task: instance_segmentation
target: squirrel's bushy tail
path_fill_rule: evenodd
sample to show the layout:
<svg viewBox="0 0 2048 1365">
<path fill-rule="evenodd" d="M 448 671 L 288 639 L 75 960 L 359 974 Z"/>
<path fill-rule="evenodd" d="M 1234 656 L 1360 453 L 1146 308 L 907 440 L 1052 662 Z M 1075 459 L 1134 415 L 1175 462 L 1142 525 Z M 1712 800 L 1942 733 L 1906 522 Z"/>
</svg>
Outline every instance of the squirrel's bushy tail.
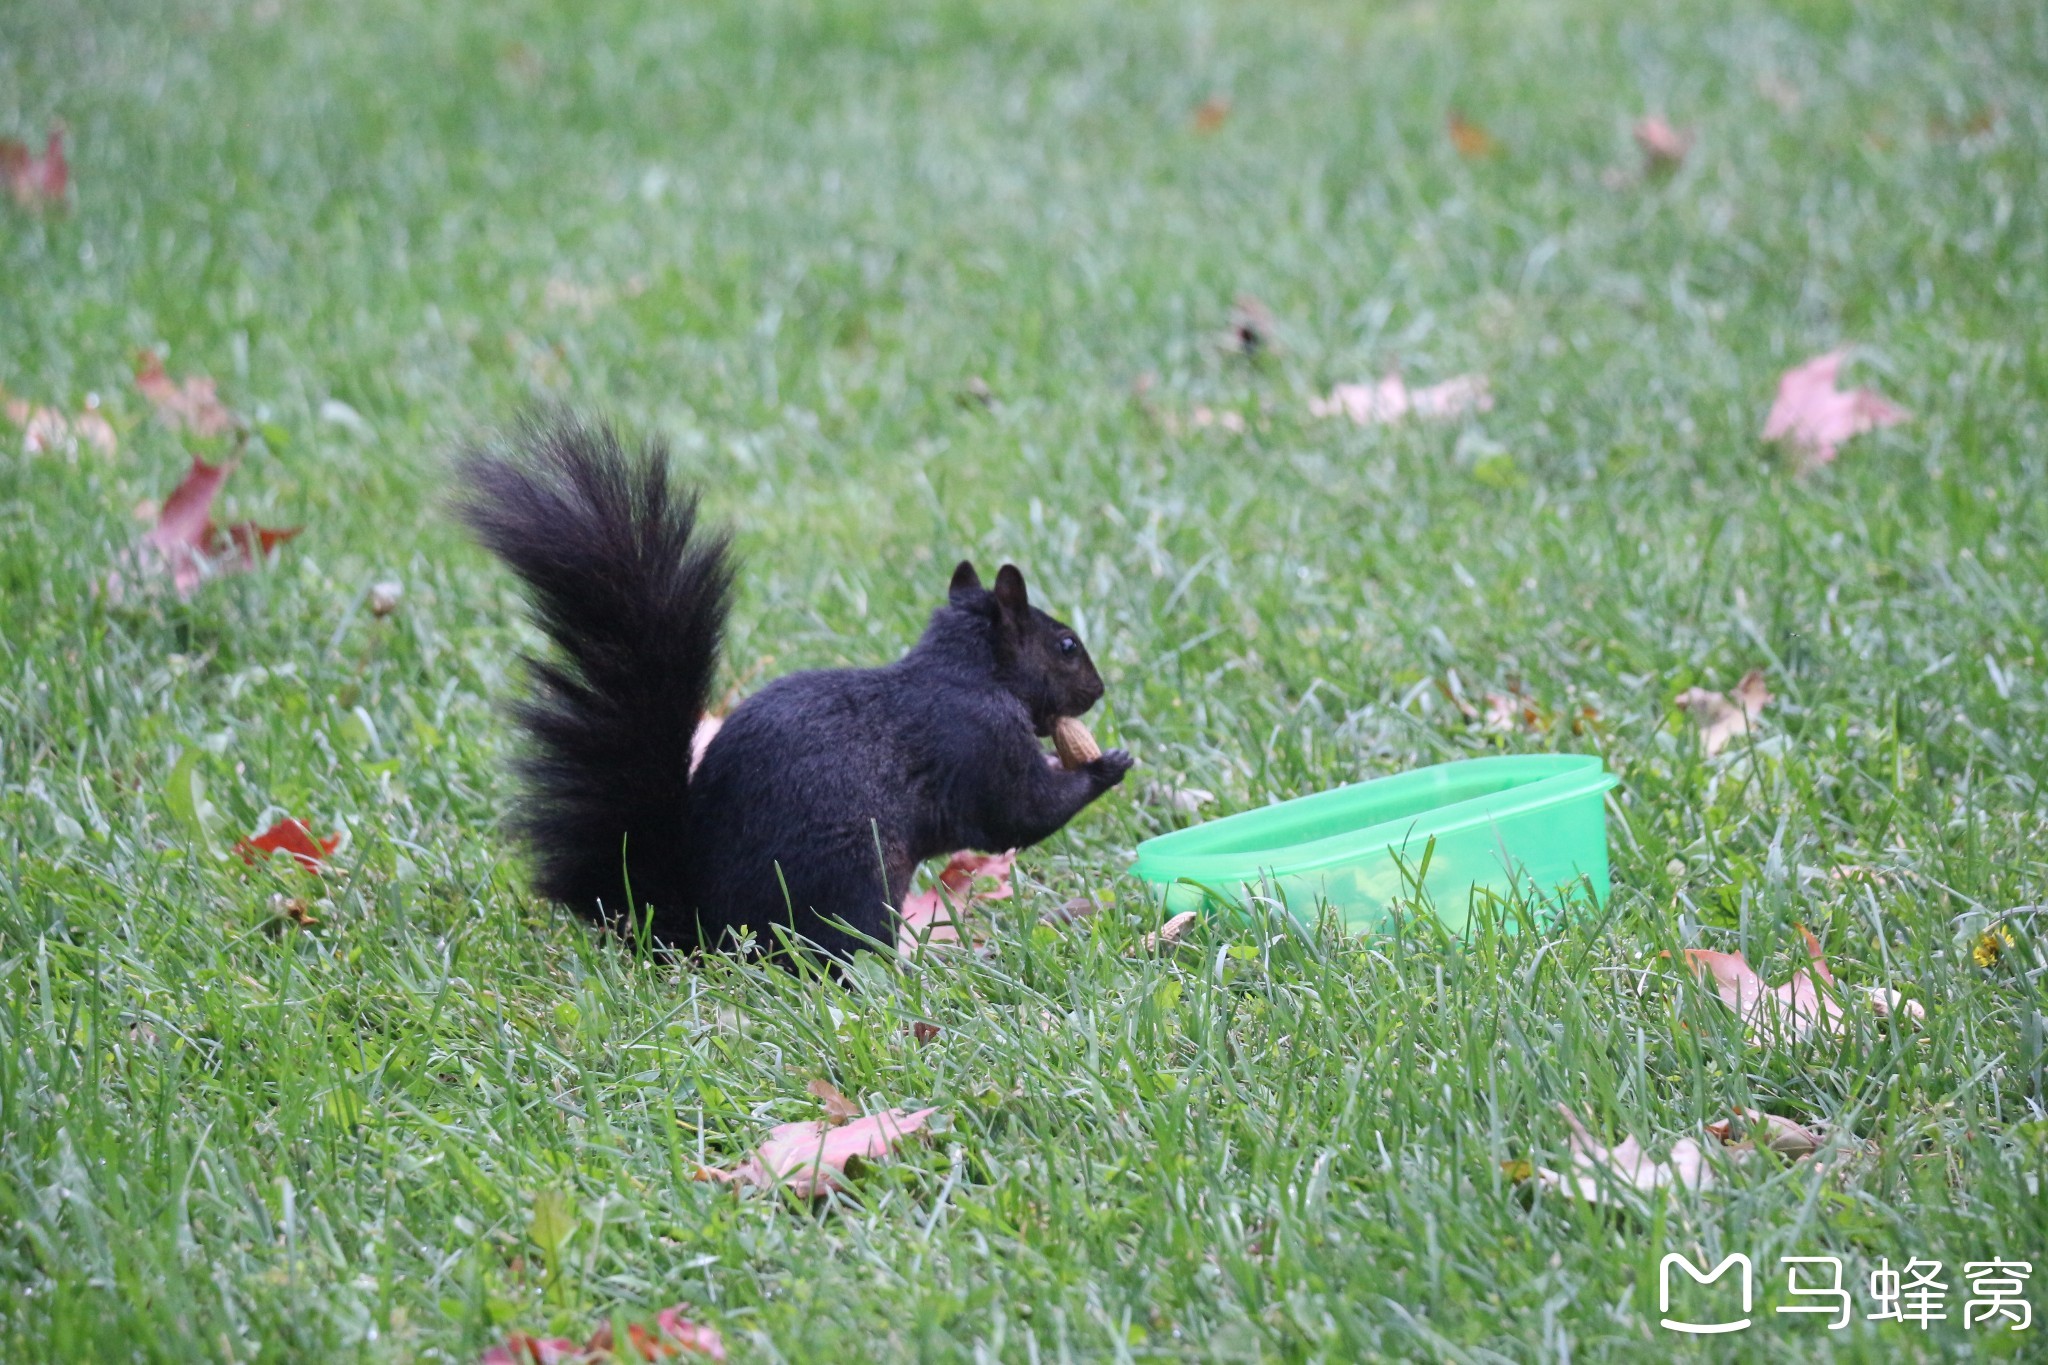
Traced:
<svg viewBox="0 0 2048 1365">
<path fill-rule="evenodd" d="M 533 746 L 521 765 L 526 788 L 515 826 L 536 854 L 538 890 L 591 918 L 615 922 L 651 906 L 654 931 L 662 938 L 695 940 L 681 897 L 689 854 L 691 741 L 713 682 L 732 584 L 727 538 L 698 532 L 696 496 L 670 487 L 666 450 L 656 441 L 629 455 L 609 426 L 555 415 L 528 419 L 515 430 L 510 451 L 473 450 L 460 462 L 456 514 L 526 583 L 535 621 L 560 649 L 556 659 L 530 659 L 535 695 L 516 710 Z"/>
</svg>

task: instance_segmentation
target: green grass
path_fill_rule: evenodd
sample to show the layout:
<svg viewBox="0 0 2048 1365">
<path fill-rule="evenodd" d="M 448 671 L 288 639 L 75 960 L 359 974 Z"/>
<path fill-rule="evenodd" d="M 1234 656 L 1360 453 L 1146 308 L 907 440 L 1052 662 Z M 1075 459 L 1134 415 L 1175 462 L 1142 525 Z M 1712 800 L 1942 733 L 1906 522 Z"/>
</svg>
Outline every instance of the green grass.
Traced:
<svg viewBox="0 0 2048 1365">
<path fill-rule="evenodd" d="M 0 212 L 0 385 L 35 402 L 101 400 L 123 430 L 117 456 L 0 455 L 0 1354 L 11 1360 L 468 1360 L 513 1327 L 575 1332 L 687 1299 L 745 1359 L 1862 1359 L 2038 1353 L 2041 1334 L 1962 1332 L 1962 1261 L 2024 1257 L 2048 1313 L 2048 1005 L 2038 916 L 1989 970 L 1967 951 L 1987 914 L 2047 901 L 2048 659 L 2048 12 L 2027 0 L 1334 5 L 786 4 L 57 3 L 0 8 L 0 135 L 70 126 L 76 194 L 68 216 Z M 747 557 L 729 653 L 735 675 L 892 658 L 915 634 L 957 558 L 1014 559 L 1089 642 L 1110 687 L 1095 728 L 1140 756 L 1135 780 L 1024 860 L 990 958 L 859 969 L 841 989 L 763 969 L 640 962 L 534 899 L 497 828 L 524 628 L 510 584 L 435 511 L 448 451 L 532 399 L 570 399 L 667 438 Z M 1212 789 L 1227 811 L 1462 755 L 1552 749 L 1601 753 L 1612 768 L 1613 903 L 1555 933 L 1448 944 L 1419 924 L 1383 940 L 1209 925 L 1180 958 L 1131 954 L 1157 917 L 1122 871 L 1137 840 L 1183 820 L 1137 799 L 1144 779 Z M 256 423 L 226 509 L 306 530 L 268 571 L 115 606 L 91 591 L 195 448 L 148 418 L 129 369 L 153 345 Z M 1567 1161 L 1559 1101 L 1657 1150 L 1738 1104 L 1829 1122 L 1867 1145 L 1826 1169 L 1756 1162 L 1644 1219 L 1529 1196 L 1500 1163 Z M 1782 980 L 1807 923 L 1848 985 L 1892 984 L 1926 1003 L 1926 1024 L 1765 1051 L 1656 955 L 1685 944 L 1743 949 Z M 691 1179 L 816 1106 L 803 1087 L 822 1074 L 865 1105 L 936 1104 L 947 1126 L 820 1213 Z M 1839 343 L 1914 419 L 1799 477 L 1755 439 L 1780 370 Z M 1778 1316 L 1785 1254 L 1945 1261 L 1951 1319 L 1933 1331 Z M 1499 405 L 1471 422 L 1367 431 L 1306 416 L 1312 393 L 1398 367 L 1415 383 L 1485 372 Z M 1691 1347 L 1656 1325 L 1663 1251 L 1757 1258 L 1757 1326 Z M 1706 762 L 1670 700 L 1761 664 L 1778 696 L 1762 740 Z M 287 812 L 350 835 L 328 878 L 243 866 L 225 847 Z M 1518 682 L 1553 715 L 1595 709 L 1592 725 L 1497 737 L 1468 726 L 1432 685 L 1452 670 L 1471 693 Z M 1650 108 L 1699 133 L 1670 179 L 1640 180 L 1628 122 Z M 1215 343 L 1238 290 L 1281 318 L 1281 349 L 1250 364 Z M 1501 140 L 1497 158 L 1463 162 L 1443 134 L 1454 106 Z M 1032 928 L 1037 914 L 1085 892 L 1114 902 L 1083 930 Z M 1196 403 L 1255 415 L 1245 437 L 1184 426 Z M 534 1244 L 535 1200 L 576 1220 L 557 1256 Z M 317 897 L 317 928 L 279 931 L 273 894 Z M 387 621 L 360 607 L 368 584 L 395 575 L 407 596 Z M 1192 110 L 1221 93 L 1229 121 L 1203 137 Z"/>
</svg>

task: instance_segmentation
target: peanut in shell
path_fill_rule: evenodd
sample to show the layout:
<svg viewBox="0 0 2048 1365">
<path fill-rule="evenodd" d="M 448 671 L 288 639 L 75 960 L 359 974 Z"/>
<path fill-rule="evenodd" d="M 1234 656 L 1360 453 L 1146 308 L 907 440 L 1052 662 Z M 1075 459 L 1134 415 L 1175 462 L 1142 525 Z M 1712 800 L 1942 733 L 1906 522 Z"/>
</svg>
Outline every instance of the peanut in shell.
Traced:
<svg viewBox="0 0 2048 1365">
<path fill-rule="evenodd" d="M 1063 768 L 1070 770 L 1079 769 L 1101 757 L 1101 750 L 1089 730 L 1077 717 L 1061 717 L 1054 723 L 1053 740 Z"/>
</svg>

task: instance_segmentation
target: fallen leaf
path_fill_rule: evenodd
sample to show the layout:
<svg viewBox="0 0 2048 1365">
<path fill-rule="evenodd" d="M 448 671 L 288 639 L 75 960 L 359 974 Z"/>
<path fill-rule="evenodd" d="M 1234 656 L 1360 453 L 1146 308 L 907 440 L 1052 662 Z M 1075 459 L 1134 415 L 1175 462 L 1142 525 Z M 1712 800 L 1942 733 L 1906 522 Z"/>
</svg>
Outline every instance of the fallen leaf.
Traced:
<svg viewBox="0 0 2048 1365">
<path fill-rule="evenodd" d="M 562 1337 L 539 1338 L 520 1332 L 512 1333 L 502 1345 L 488 1349 L 477 1365 L 593 1365 L 624 1360 L 655 1361 L 693 1353 L 721 1363 L 728 1359 L 722 1337 L 716 1328 L 696 1323 L 683 1315 L 683 1304 L 660 1311 L 652 1332 L 639 1323 L 628 1325 L 629 1349 L 618 1352 L 610 1323 L 603 1323 L 582 1345 Z"/>
<path fill-rule="evenodd" d="M 704 1355 L 715 1361 L 724 1362 L 727 1358 L 726 1348 L 717 1329 L 708 1325 L 696 1323 L 682 1315 L 682 1306 L 678 1305 L 661 1311 L 657 1316 L 657 1327 L 662 1333 L 676 1342 L 685 1350 Z"/>
<path fill-rule="evenodd" d="M 1651 115 L 1637 122 L 1633 130 L 1634 139 L 1644 155 L 1647 169 L 1653 173 L 1669 173 L 1682 163 L 1692 144 L 1692 135 L 1688 132 L 1675 129 L 1661 116 Z"/>
<path fill-rule="evenodd" d="M 37 156 L 21 141 L 13 139 L 0 140 L 0 178 L 4 178 L 10 196 L 18 206 L 29 209 L 40 209 L 64 204 L 69 186 L 69 169 L 63 145 L 64 131 L 60 124 L 48 130 L 44 154 Z"/>
<path fill-rule="evenodd" d="M 930 1043 L 940 1036 L 942 1030 L 940 1026 L 926 1021 L 918 1020 L 911 1023 L 909 1031 L 914 1040 L 921 1045 Z"/>
<path fill-rule="evenodd" d="M 1090 897 L 1083 896 L 1069 899 L 1057 908 L 1042 915 L 1040 919 L 1041 924 L 1057 926 L 1071 925 L 1093 917 L 1100 913 L 1102 906 L 1098 901 Z"/>
<path fill-rule="evenodd" d="M 1146 804 L 1159 806 L 1184 814 L 1194 814 L 1217 799 L 1214 793 L 1203 789 L 1185 788 L 1157 782 L 1148 782 L 1139 794 Z"/>
<path fill-rule="evenodd" d="M 1544 717 L 1541 709 L 1530 699 L 1518 693 L 1486 692 L 1483 697 L 1484 707 L 1484 729 L 1498 733 L 1511 733 L 1517 731 L 1540 733 L 1544 727 Z"/>
<path fill-rule="evenodd" d="M 1162 950 L 1177 947 L 1193 930 L 1201 918 L 1198 911 L 1185 911 L 1172 916 L 1156 931 L 1149 933 L 1141 940 L 1140 951 L 1147 953 L 1155 953 Z"/>
<path fill-rule="evenodd" d="M 1499 143 L 1484 127 L 1466 118 L 1460 111 L 1452 110 L 1447 115 L 1446 128 L 1453 145 L 1460 156 L 1469 159 L 1481 159 L 1494 156 L 1499 150 Z"/>
<path fill-rule="evenodd" d="M 55 408 L 14 400 L 6 403 L 7 417 L 23 431 L 23 449 L 26 454 L 56 453 L 75 458 L 82 445 L 105 455 L 116 453 L 117 441 L 113 427 L 99 411 L 95 401 L 89 399 L 86 407 L 74 417 Z"/>
<path fill-rule="evenodd" d="M 1716 1177 L 1700 1142 L 1688 1137 L 1673 1143 L 1667 1162 L 1652 1162 L 1634 1136 L 1611 1148 L 1596 1142 L 1571 1107 L 1561 1104 L 1557 1107 L 1571 1129 L 1572 1172 L 1566 1174 L 1539 1167 L 1533 1172 L 1539 1184 L 1591 1202 L 1618 1207 L 1629 1207 L 1621 1192 L 1629 1189 L 1642 1194 L 1673 1186 L 1702 1191 L 1713 1186 Z"/>
<path fill-rule="evenodd" d="M 310 913 L 310 908 L 304 899 L 276 893 L 271 897 L 270 906 L 273 913 L 277 918 L 301 928 L 317 926 L 321 921 Z"/>
<path fill-rule="evenodd" d="M 896 1108 L 838 1125 L 820 1121 L 786 1123 L 773 1128 L 752 1157 L 732 1168 L 699 1168 L 697 1179 L 772 1188 L 786 1188 L 801 1196 L 818 1198 L 840 1188 L 849 1161 L 880 1159 L 900 1140 L 919 1130 L 936 1111 L 935 1107 L 912 1111 Z"/>
<path fill-rule="evenodd" d="M 1796 970 L 1786 984 L 1769 988 L 1741 954 L 1699 949 L 1684 949 L 1684 959 L 1697 977 L 1712 979 L 1718 997 L 1746 1024 L 1751 1042 L 1758 1045 L 1809 1038 L 1816 1032 L 1839 1034 L 1844 1031 L 1842 1006 L 1835 1001 L 1836 984 L 1817 938 L 1802 926 L 1801 930 L 1810 956 L 1810 967 Z M 1868 1005 L 1878 1017 L 1901 1017 L 1917 1022 L 1925 1018 L 1922 1006 L 1885 987 L 1869 987 L 1863 992 Z"/>
<path fill-rule="evenodd" d="M 975 904 L 1008 899 L 1013 893 L 1011 874 L 1018 850 L 995 854 L 981 854 L 963 850 L 952 855 L 932 889 L 908 894 L 900 911 L 899 950 L 906 954 L 915 952 L 922 944 L 963 942 L 967 911 Z"/>
<path fill-rule="evenodd" d="M 1191 410 L 1190 423 L 1195 428 L 1213 427 L 1235 434 L 1244 434 L 1247 429 L 1246 419 L 1241 412 L 1229 409 L 1218 411 L 1203 405 L 1197 405 Z"/>
<path fill-rule="evenodd" d="M 1733 1117 L 1706 1124 L 1706 1131 L 1725 1145 L 1736 1146 L 1746 1141 L 1758 1148 L 1796 1159 L 1810 1155 L 1823 1145 L 1822 1136 L 1793 1120 L 1752 1109 L 1737 1109 Z"/>
<path fill-rule="evenodd" d="M 170 568 L 175 588 L 181 597 L 189 596 L 205 577 L 248 570 L 275 547 L 297 535 L 301 528 L 271 529 L 244 522 L 222 530 L 210 517 L 211 506 L 233 465 L 226 462 L 215 466 L 195 457 L 186 476 L 166 500 L 151 531 L 142 540 Z"/>
<path fill-rule="evenodd" d="M 1212 95 L 1203 101 L 1196 109 L 1193 120 L 1196 132 L 1206 135 L 1215 133 L 1223 127 L 1229 117 L 1232 106 L 1229 98 L 1219 95 Z"/>
<path fill-rule="evenodd" d="M 1763 427 L 1762 439 L 1767 442 L 1783 442 L 1799 456 L 1803 469 L 1834 461 L 1839 444 L 1867 431 L 1903 423 L 1911 414 L 1871 389 L 1839 390 L 1835 383 L 1848 352 L 1840 349 L 1823 354 L 1788 370 L 1780 378 L 1776 395 Z"/>
<path fill-rule="evenodd" d="M 337 834 L 316 840 L 305 823 L 294 818 L 287 818 L 279 821 L 261 834 L 236 842 L 235 849 L 249 865 L 256 863 L 259 857 L 280 851 L 288 852 L 305 870 L 318 870 L 322 861 L 338 846 L 341 836 Z"/>
<path fill-rule="evenodd" d="M 1688 713 L 1700 731 L 1706 755 L 1716 756 L 1736 737 L 1753 732 L 1759 728 L 1761 712 L 1773 698 L 1766 685 L 1763 669 L 1750 669 L 1730 693 L 1725 694 L 1700 687 L 1689 688 L 1675 699 L 1674 704 Z"/>
<path fill-rule="evenodd" d="M 1758 93 L 1775 105 L 1782 113 L 1788 115 L 1796 113 L 1802 104 L 1802 94 L 1796 86 L 1774 72 L 1765 72 L 1756 77 L 1755 86 Z"/>
<path fill-rule="evenodd" d="M 576 1365 L 592 1359 L 579 1344 L 564 1338 L 538 1338 L 515 1331 L 503 1345 L 491 1348 L 480 1358 L 479 1365 Z"/>
<path fill-rule="evenodd" d="M 1390 375 L 1373 384 L 1336 384 L 1326 399 L 1310 399 L 1309 410 L 1314 417 L 1346 416 L 1359 425 L 1393 424 L 1411 415 L 1424 419 L 1444 419 L 1475 412 L 1489 411 L 1494 404 L 1484 376 L 1466 375 L 1412 391 L 1398 375 Z"/>
<path fill-rule="evenodd" d="M 153 351 L 143 351 L 138 358 L 134 381 L 161 419 L 174 429 L 182 429 L 202 438 L 218 436 L 237 428 L 238 419 L 218 398 L 214 380 L 201 376 L 189 376 L 181 381 L 173 381 L 165 370 L 161 358 Z"/>
<path fill-rule="evenodd" d="M 807 1083 L 807 1092 L 820 1100 L 828 1124 L 835 1125 L 843 1124 L 859 1116 L 859 1109 L 828 1081 L 821 1078 L 815 1078 Z"/>
</svg>

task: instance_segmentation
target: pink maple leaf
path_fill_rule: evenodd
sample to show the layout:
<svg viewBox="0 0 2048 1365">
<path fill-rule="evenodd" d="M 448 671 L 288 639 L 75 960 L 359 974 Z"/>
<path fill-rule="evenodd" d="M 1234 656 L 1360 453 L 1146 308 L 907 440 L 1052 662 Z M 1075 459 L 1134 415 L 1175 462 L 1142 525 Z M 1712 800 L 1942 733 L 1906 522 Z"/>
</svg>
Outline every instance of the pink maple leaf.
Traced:
<svg viewBox="0 0 2048 1365">
<path fill-rule="evenodd" d="M 175 381 L 168 375 L 159 356 L 153 351 L 143 351 L 138 358 L 134 382 L 162 419 L 174 429 L 184 429 L 203 439 L 223 434 L 237 427 L 236 415 L 218 399 L 215 382 L 210 378 L 194 375 Z"/>
<path fill-rule="evenodd" d="M 900 910 L 899 949 L 905 953 L 914 952 L 921 943 L 961 943 L 968 909 L 975 904 L 1009 899 L 1013 893 L 1011 874 L 1018 850 L 995 854 L 981 854 L 963 850 L 952 855 L 933 889 L 908 894 Z M 977 890 L 977 883 L 988 881 L 988 886 Z"/>
<path fill-rule="evenodd" d="M 698 1179 L 789 1189 L 801 1196 L 817 1198 L 839 1188 L 849 1161 L 881 1158 L 903 1138 L 919 1130 L 937 1110 L 932 1107 L 914 1111 L 896 1108 L 837 1125 L 827 1121 L 803 1121 L 777 1125 L 751 1157 L 731 1168 L 699 1168 Z"/>
<path fill-rule="evenodd" d="M 1862 432 L 1903 423 L 1911 413 L 1870 389 L 1841 390 L 1837 386 L 1838 375 L 1848 353 L 1838 348 L 1787 370 L 1780 378 L 1777 393 L 1761 434 L 1765 442 L 1782 441 L 1799 454 L 1805 468 L 1833 461 L 1839 445 Z"/>
</svg>

